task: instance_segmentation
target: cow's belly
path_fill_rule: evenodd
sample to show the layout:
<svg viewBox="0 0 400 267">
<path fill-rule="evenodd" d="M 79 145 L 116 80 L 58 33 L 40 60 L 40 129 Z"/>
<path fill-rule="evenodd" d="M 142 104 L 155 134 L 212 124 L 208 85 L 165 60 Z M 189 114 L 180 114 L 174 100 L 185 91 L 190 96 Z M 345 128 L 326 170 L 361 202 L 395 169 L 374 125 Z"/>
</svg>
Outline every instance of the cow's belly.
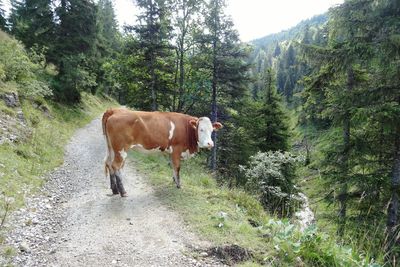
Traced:
<svg viewBox="0 0 400 267">
<path fill-rule="evenodd" d="M 162 150 L 161 147 L 157 147 L 150 149 L 146 149 L 143 145 L 139 144 L 134 144 L 136 145 L 132 145 L 131 148 L 132 150 L 147 154 L 167 153 L 171 154 L 173 150 L 172 147 L 170 147 L 166 149 Z"/>
</svg>

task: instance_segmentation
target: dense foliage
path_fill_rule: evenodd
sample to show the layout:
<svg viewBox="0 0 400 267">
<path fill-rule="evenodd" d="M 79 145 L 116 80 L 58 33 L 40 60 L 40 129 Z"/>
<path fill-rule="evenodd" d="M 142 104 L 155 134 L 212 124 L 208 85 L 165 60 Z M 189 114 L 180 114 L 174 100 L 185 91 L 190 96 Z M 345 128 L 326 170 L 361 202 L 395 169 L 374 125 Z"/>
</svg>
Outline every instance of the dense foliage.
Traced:
<svg viewBox="0 0 400 267">
<path fill-rule="evenodd" d="M 7 35 L 0 31 L 0 86 L 6 90 L 9 88 L 13 88 L 22 96 L 32 98 L 47 96 L 51 96 L 52 92 L 44 78 L 48 76 L 46 71 L 43 67 L 43 61 L 33 55 L 29 55 L 21 44 L 15 40 L 8 37 Z M 36 62 L 31 59 L 36 59 Z"/>
</svg>

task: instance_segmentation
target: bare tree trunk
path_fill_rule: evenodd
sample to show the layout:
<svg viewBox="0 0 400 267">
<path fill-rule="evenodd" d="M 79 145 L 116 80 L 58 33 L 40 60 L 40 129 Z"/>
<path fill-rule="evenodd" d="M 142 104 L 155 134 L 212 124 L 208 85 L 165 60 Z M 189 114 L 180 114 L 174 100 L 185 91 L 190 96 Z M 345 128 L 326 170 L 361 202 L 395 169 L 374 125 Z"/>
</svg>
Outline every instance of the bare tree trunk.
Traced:
<svg viewBox="0 0 400 267">
<path fill-rule="evenodd" d="M 213 43 L 213 68 L 212 89 L 212 99 L 211 116 L 211 120 L 212 122 L 216 122 L 218 118 L 217 117 L 217 71 L 216 46 L 216 40 L 214 40 Z M 212 148 L 212 152 L 210 166 L 212 171 L 216 171 L 217 167 L 217 133 L 214 131 L 212 135 L 212 139 L 214 143 L 214 147 Z"/>
<path fill-rule="evenodd" d="M 182 44 L 181 49 L 179 57 L 179 73 L 180 71 L 179 80 L 179 85 L 178 108 L 178 112 L 181 112 L 183 108 L 184 103 L 183 99 L 184 91 L 184 78 L 185 74 L 184 69 L 184 52 L 183 47 L 184 43 L 182 38 L 181 46 Z"/>
<path fill-rule="evenodd" d="M 156 111 L 157 109 L 156 91 L 156 77 L 154 67 L 154 59 L 152 55 L 151 62 L 151 71 L 150 69 L 151 77 L 150 87 L 151 95 L 151 101 L 152 99 L 151 107 L 152 111 Z"/>
<path fill-rule="evenodd" d="M 176 85 L 178 84 L 178 80 L 179 62 L 179 53 L 178 49 L 175 50 L 176 54 L 175 69 L 174 81 L 174 85 Z M 172 107 L 172 111 L 177 112 L 178 108 L 178 104 L 176 102 L 179 97 L 179 94 L 177 97 L 177 92 L 174 88 L 173 94 Z"/>
<path fill-rule="evenodd" d="M 154 53 L 150 55 L 150 71 L 151 79 L 150 83 L 151 103 L 151 109 L 152 111 L 156 111 L 158 109 L 157 104 L 156 84 L 156 79 L 157 79 L 155 71 L 155 64 L 156 60 L 155 55 Z M 154 2 L 151 0 L 150 3 L 150 7 L 151 13 L 154 13 Z M 153 17 L 151 15 L 149 25 L 154 25 Z M 151 42 L 154 43 L 156 42 Z"/>
</svg>

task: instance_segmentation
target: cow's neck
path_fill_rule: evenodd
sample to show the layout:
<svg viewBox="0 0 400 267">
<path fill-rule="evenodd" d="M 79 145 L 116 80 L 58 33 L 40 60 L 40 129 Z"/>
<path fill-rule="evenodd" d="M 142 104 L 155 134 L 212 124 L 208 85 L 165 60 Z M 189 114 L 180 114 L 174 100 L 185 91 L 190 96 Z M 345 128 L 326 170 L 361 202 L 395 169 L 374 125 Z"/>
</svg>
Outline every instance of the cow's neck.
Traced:
<svg viewBox="0 0 400 267">
<path fill-rule="evenodd" d="M 188 138 L 187 142 L 189 153 L 192 154 L 198 152 L 198 136 L 197 129 L 196 129 L 193 127 L 192 126 L 188 120 L 187 125 L 187 138 Z"/>
</svg>

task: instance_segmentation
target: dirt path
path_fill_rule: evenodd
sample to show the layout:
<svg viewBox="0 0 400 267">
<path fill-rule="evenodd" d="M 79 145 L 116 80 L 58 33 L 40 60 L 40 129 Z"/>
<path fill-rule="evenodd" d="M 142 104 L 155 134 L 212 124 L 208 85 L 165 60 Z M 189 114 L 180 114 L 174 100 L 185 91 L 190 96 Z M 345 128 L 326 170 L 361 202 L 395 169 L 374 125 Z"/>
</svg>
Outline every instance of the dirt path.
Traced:
<svg viewBox="0 0 400 267">
<path fill-rule="evenodd" d="M 132 162 L 127 163 L 124 172 L 124 184 L 129 197 L 110 196 L 109 181 L 104 175 L 103 161 L 105 154 L 105 147 L 100 120 L 96 119 L 85 127 L 77 131 L 66 148 L 64 165 L 50 174 L 49 179 L 39 196 L 28 199 L 26 207 L 15 213 L 10 222 L 13 229 L 7 239 L 7 243 L 16 248 L 18 254 L 12 258 L 12 263 L 18 266 L 222 266 L 218 262 L 203 255 L 194 260 L 192 252 L 194 248 L 205 248 L 208 244 L 199 240 L 194 234 L 190 233 L 180 217 L 161 203 L 154 195 L 152 189 L 136 171 Z"/>
</svg>

